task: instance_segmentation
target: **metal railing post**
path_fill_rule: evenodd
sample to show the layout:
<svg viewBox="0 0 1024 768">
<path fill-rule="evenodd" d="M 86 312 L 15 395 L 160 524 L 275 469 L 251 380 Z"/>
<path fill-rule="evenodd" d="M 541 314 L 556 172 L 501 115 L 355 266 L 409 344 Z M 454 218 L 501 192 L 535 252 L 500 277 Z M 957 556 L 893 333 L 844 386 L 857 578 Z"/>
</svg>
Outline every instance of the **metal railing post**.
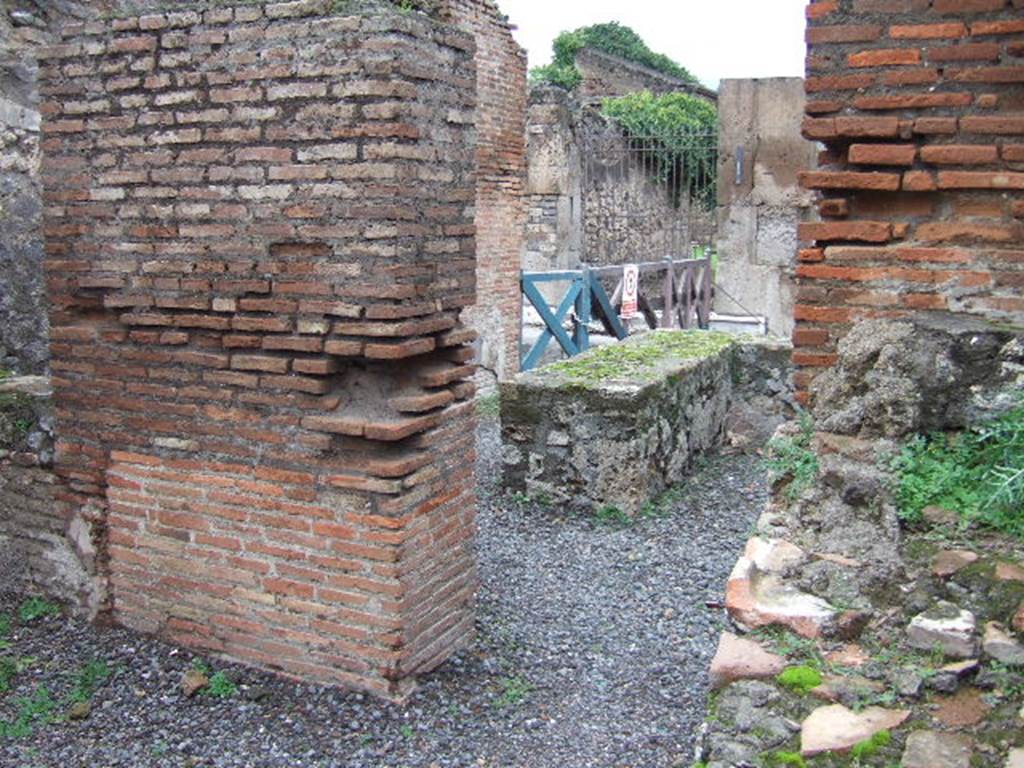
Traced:
<svg viewBox="0 0 1024 768">
<path fill-rule="evenodd" d="M 588 325 L 591 319 L 591 278 L 589 266 L 584 264 L 581 269 L 581 277 L 582 283 L 581 290 L 576 300 L 576 316 L 574 320 L 574 341 L 581 353 L 589 348 L 589 330 Z"/>
<path fill-rule="evenodd" d="M 670 255 L 666 257 L 666 272 L 665 281 L 663 289 L 663 301 L 664 305 L 661 323 L 661 328 L 675 328 L 675 304 L 674 299 L 675 293 L 674 286 L 675 282 L 674 263 L 672 256 Z"/>
</svg>

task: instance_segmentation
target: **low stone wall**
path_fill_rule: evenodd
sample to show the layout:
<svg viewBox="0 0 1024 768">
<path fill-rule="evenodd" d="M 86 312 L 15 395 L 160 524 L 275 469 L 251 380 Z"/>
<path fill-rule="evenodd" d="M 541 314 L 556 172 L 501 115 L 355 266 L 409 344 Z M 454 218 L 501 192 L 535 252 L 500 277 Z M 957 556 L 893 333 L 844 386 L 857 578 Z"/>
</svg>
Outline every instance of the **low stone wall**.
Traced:
<svg viewBox="0 0 1024 768">
<path fill-rule="evenodd" d="M 610 506 L 632 516 L 666 487 L 681 480 L 695 456 L 717 445 L 723 436 L 732 390 L 731 372 L 735 337 L 706 331 L 655 331 L 627 339 L 621 344 L 593 349 L 582 356 L 522 374 L 501 386 L 501 411 L 507 488 L 581 509 L 599 510 Z"/>
<path fill-rule="evenodd" d="M 93 550 L 88 536 L 81 537 L 75 526 L 68 527 L 55 502 L 58 485 L 52 469 L 54 453 L 52 404 L 49 380 L 43 377 L 16 377 L 0 380 L 0 589 L 16 589 L 40 592 L 67 600 L 72 605 L 88 605 L 81 598 L 90 592 L 91 578 L 83 564 Z"/>
</svg>

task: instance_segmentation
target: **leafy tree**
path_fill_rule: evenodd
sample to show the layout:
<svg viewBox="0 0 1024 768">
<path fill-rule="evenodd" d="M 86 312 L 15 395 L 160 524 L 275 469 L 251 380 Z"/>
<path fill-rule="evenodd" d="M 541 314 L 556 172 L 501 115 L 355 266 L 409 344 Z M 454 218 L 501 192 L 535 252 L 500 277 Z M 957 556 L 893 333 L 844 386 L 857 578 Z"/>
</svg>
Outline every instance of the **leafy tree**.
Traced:
<svg viewBox="0 0 1024 768">
<path fill-rule="evenodd" d="M 585 47 L 596 49 L 642 65 L 692 84 L 699 84 L 698 80 L 686 69 L 665 55 L 652 51 L 635 31 L 617 22 L 609 22 L 579 28 L 573 31 L 562 32 L 553 43 L 553 62 L 548 65 L 534 68 L 531 72 L 531 79 L 535 82 L 548 82 L 571 90 L 578 86 L 581 78 L 575 63 L 576 54 Z"/>
</svg>

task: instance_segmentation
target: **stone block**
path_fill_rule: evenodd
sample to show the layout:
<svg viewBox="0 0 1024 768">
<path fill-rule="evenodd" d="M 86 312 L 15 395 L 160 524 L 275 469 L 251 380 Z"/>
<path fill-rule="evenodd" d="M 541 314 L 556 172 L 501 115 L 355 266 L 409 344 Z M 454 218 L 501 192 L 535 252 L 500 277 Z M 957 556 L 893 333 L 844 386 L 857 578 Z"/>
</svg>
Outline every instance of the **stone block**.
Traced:
<svg viewBox="0 0 1024 768">
<path fill-rule="evenodd" d="M 500 385 L 506 486 L 521 492 L 592 511 L 610 506 L 632 516 L 670 485 L 681 481 L 694 458 L 720 443 L 731 394 L 732 339 L 725 334 L 703 331 L 655 331 L 634 336 L 619 344 L 596 348 L 576 358 L 525 373 Z"/>
</svg>

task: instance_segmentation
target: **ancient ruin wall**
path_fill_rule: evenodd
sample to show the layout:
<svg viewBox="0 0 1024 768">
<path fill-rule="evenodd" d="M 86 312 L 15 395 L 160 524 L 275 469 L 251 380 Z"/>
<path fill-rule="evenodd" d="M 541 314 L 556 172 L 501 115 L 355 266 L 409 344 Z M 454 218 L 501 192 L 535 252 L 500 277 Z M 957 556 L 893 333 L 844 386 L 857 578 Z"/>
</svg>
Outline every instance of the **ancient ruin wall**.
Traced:
<svg viewBox="0 0 1024 768">
<path fill-rule="evenodd" d="M 856 320 L 873 317 L 901 317 L 931 312 L 963 313 L 1019 323 L 1024 317 L 1024 253 L 1020 246 L 1024 233 L 1024 89 L 1022 0 L 823 0 L 809 5 L 806 138 L 825 144 L 821 169 L 803 174 L 803 186 L 821 192 L 820 222 L 806 223 L 801 229 L 794 336 L 795 362 L 803 368 L 798 385 L 804 390 L 817 372 L 835 362 L 836 343 Z"/>
<path fill-rule="evenodd" d="M 445 0 L 445 12 L 451 22 L 474 37 L 476 45 L 477 87 L 477 185 L 475 218 L 477 251 L 477 303 L 467 314 L 467 323 L 480 333 L 478 363 L 500 378 L 514 375 L 519 369 L 518 341 L 520 324 L 520 299 L 519 274 L 524 242 L 523 224 L 525 212 L 523 192 L 526 163 L 525 130 L 527 103 L 527 69 L 525 52 L 512 38 L 512 27 L 492 0 Z"/>
<path fill-rule="evenodd" d="M 815 167 L 817 149 L 801 137 L 801 122 L 805 100 L 802 78 L 773 78 L 769 79 L 722 80 L 719 93 L 719 133 L 717 235 L 719 262 L 717 280 L 722 290 L 715 296 L 715 311 L 734 314 L 754 313 L 766 317 L 769 333 L 789 338 L 793 329 L 793 255 L 797 248 L 797 225 L 810 216 L 814 194 L 799 187 L 798 172 Z"/>
<path fill-rule="evenodd" d="M 47 40 L 47 20 L 26 14 L 12 18 L 10 12 L 16 10 L 12 2 L 0 2 L 0 94 L 0 368 L 26 373 L 41 373 L 45 370 L 47 333 L 41 242 L 39 236 L 41 201 L 38 185 L 40 116 L 37 108 L 35 48 Z"/>
<path fill-rule="evenodd" d="M 659 177 L 650 140 L 641 146 L 630 140 L 621 127 L 590 108 L 582 107 L 574 95 L 559 87 L 541 85 L 531 89 L 527 131 L 528 138 L 527 215 L 524 267 L 531 270 L 577 269 L 582 261 L 592 265 L 622 264 L 661 259 L 671 252 L 678 258 L 688 254 L 690 243 L 712 241 L 715 227 L 714 212 L 683 194 L 681 200 L 675 200 L 666 182 Z"/>
<path fill-rule="evenodd" d="M 619 97 L 640 91 L 649 91 L 655 94 L 675 92 L 687 92 L 713 103 L 718 99 L 715 92 L 702 86 L 693 84 L 634 62 L 591 48 L 583 48 L 577 53 L 575 61 L 582 78 L 577 90 L 580 100 L 585 103 L 600 104 L 604 98 Z"/>
<path fill-rule="evenodd" d="M 68 26 L 62 43 L 46 51 L 42 68 L 45 234 L 62 508 L 69 525 L 90 530 L 111 591 L 101 597 L 117 622 L 289 674 L 401 696 L 411 675 L 434 666 L 471 635 L 474 584 L 471 377 L 472 334 L 460 324 L 460 312 L 474 302 L 473 173 L 473 39 L 416 14 L 330 15 L 325 1 L 151 14 Z"/>
</svg>

